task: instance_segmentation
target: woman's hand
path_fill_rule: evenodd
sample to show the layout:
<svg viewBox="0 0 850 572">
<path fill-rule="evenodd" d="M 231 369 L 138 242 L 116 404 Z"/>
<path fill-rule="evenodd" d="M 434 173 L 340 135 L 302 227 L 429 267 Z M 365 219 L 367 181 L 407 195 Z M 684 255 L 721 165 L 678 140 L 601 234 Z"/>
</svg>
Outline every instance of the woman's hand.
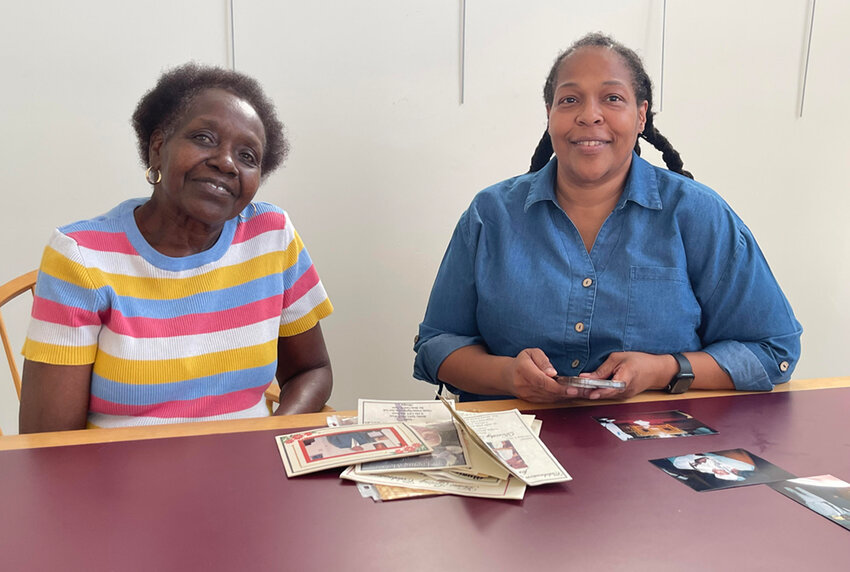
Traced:
<svg viewBox="0 0 850 572">
<path fill-rule="evenodd" d="M 459 389 L 472 393 L 497 396 L 512 395 L 517 398 L 536 403 L 549 403 L 561 401 L 583 395 L 579 389 L 560 384 L 553 379 L 557 372 L 543 351 L 537 348 L 528 348 L 521 351 L 516 357 L 491 355 L 483 345 L 470 345 L 455 350 L 444 360 L 439 370 L 439 379 Z"/>
<path fill-rule="evenodd" d="M 639 352 L 613 352 L 608 357 L 595 371 L 580 374 L 580 377 L 600 379 L 613 379 L 625 382 L 626 386 L 625 390 L 619 391 L 612 389 L 594 389 L 586 396 L 590 399 L 625 399 L 651 389 L 663 389 L 678 372 L 678 364 L 671 354 L 658 355 Z"/>
<path fill-rule="evenodd" d="M 582 396 L 582 392 L 577 388 L 566 386 L 557 382 L 553 378 L 558 374 L 544 352 L 538 348 L 529 348 L 521 351 L 516 357 L 505 363 L 503 370 L 503 381 L 509 389 L 511 394 L 520 399 L 534 403 L 549 403 Z"/>
<path fill-rule="evenodd" d="M 626 399 L 647 390 L 663 390 L 679 371 L 678 364 L 671 354 L 658 355 L 638 352 L 613 352 L 607 358 L 594 372 L 582 373 L 580 377 L 603 379 L 615 379 L 626 383 L 626 389 L 621 392 L 611 389 L 595 389 L 586 396 L 591 399 Z M 682 354 L 690 361 L 694 375 L 694 380 L 690 389 L 734 389 L 735 387 L 729 375 L 721 368 L 710 354 L 701 351 Z"/>
</svg>

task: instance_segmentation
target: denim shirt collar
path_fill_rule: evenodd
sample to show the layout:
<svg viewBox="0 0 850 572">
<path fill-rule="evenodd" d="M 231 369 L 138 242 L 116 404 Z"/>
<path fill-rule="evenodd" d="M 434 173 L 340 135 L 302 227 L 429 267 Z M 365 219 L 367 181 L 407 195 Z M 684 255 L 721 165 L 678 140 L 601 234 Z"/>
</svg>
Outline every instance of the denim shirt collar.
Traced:
<svg viewBox="0 0 850 572">
<path fill-rule="evenodd" d="M 623 192 L 614 210 L 622 210 L 628 200 L 645 208 L 656 210 L 662 210 L 662 205 L 655 172 L 653 166 L 633 152 L 632 161 Z M 526 213 L 532 204 L 543 201 L 549 201 L 558 204 L 555 194 L 555 183 L 557 172 L 557 157 L 553 157 L 541 170 L 530 175 L 530 188 L 525 202 L 524 209 Z"/>
</svg>

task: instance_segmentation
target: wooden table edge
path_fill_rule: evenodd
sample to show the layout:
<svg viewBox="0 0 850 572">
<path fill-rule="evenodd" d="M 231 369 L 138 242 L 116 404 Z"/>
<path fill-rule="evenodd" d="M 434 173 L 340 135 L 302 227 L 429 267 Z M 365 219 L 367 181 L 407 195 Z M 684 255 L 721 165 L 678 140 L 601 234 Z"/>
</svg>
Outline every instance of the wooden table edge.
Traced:
<svg viewBox="0 0 850 572">
<path fill-rule="evenodd" d="M 113 442 L 269 430 L 278 429 L 282 432 L 298 428 L 325 426 L 328 413 L 312 413 L 297 415 L 261 418 L 105 429 L 92 429 L 72 431 L 0 436 L 0 451 Z M 498 400 L 457 404 L 460 410 L 483 412 L 517 409 L 528 411 L 567 407 L 578 407 L 621 402 L 577 400 L 572 402 L 555 404 L 535 404 L 519 400 Z M 681 399 L 694 399 L 753 394 L 759 392 L 694 390 L 682 395 L 673 395 L 657 392 L 647 392 L 629 399 L 627 403 L 660 402 Z M 783 392 L 850 387 L 850 376 L 842 377 L 796 380 L 776 386 L 772 392 Z M 334 412 L 340 416 L 355 416 L 356 410 Z"/>
</svg>

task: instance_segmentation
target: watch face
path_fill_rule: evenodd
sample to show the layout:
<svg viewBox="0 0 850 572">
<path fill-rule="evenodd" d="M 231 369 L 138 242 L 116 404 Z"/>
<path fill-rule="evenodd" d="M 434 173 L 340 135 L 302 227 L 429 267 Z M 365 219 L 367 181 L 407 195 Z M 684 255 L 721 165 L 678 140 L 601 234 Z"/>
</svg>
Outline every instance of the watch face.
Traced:
<svg viewBox="0 0 850 572">
<path fill-rule="evenodd" d="M 667 391 L 672 394 L 683 393 L 688 390 L 693 381 L 694 377 L 693 375 L 681 375 L 672 381 L 668 386 Z"/>
</svg>

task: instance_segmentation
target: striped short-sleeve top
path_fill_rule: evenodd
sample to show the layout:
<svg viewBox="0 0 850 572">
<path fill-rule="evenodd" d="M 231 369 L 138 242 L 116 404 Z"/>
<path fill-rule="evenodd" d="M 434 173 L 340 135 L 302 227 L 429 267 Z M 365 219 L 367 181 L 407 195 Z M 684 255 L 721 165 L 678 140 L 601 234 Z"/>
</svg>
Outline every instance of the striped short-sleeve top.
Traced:
<svg viewBox="0 0 850 572">
<path fill-rule="evenodd" d="M 148 199 L 132 199 L 121 204 L 103 216 L 67 225 L 54 231 L 44 253 L 37 281 L 32 317 L 23 352 L 28 360 L 59 365 L 93 365 L 88 421 L 90 426 L 108 427 L 267 416 L 263 393 L 277 372 L 277 337 L 294 335 L 307 331 L 334 310 L 309 256 L 286 212 L 265 202 L 250 204 L 240 216 L 226 222 L 217 243 L 206 251 L 186 257 L 168 257 L 155 250 L 142 237 L 132 212 Z"/>
</svg>

